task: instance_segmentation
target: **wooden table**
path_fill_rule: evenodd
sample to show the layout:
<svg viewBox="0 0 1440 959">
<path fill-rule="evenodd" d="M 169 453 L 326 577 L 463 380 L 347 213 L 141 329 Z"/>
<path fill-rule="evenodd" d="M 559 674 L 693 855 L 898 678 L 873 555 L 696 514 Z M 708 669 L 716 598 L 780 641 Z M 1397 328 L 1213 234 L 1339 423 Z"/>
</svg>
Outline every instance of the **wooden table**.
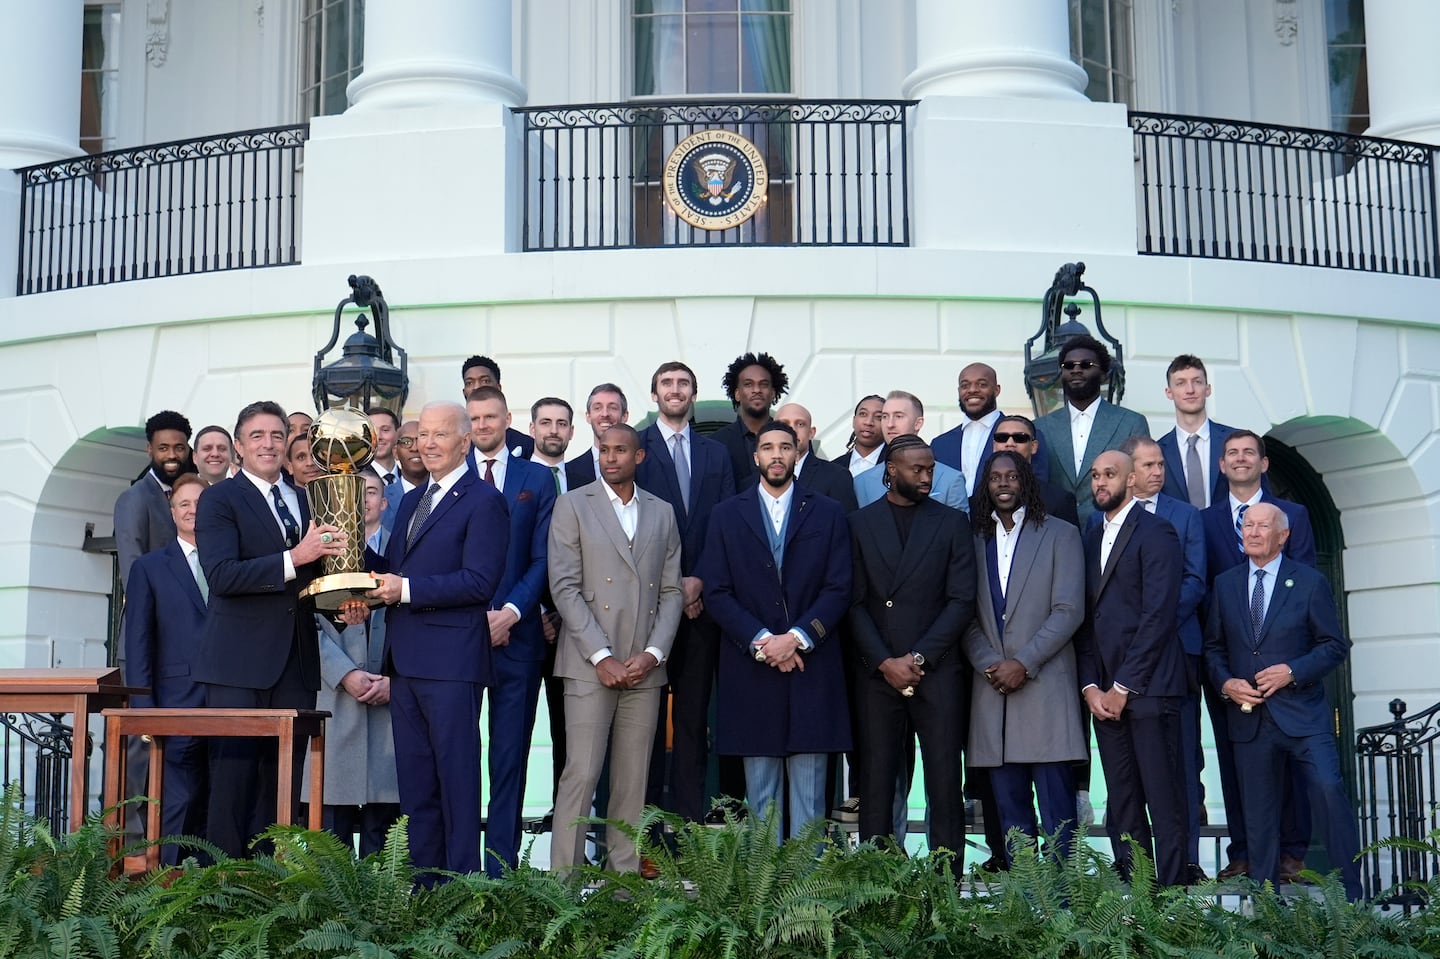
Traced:
<svg viewBox="0 0 1440 959">
<path fill-rule="evenodd" d="M 73 716 L 73 730 L 69 806 L 69 829 L 74 833 L 84 824 L 88 805 L 88 719 L 90 714 L 107 708 L 127 706 L 131 695 L 147 693 L 146 689 L 123 686 L 119 668 L 89 668 L 85 669 L 0 669 L 0 711 L 11 712 L 69 714 Z"/>
<path fill-rule="evenodd" d="M 292 796 L 296 777 L 304 767 L 294 759 L 297 736 L 311 740 L 309 808 L 309 829 L 323 828 L 324 722 L 331 714 L 326 711 L 289 709 L 199 708 L 113 708 L 104 710 L 106 755 L 104 798 L 108 822 L 118 827 L 121 821 L 116 806 L 123 798 L 126 762 L 125 737 L 136 735 L 149 736 L 148 796 L 162 799 L 165 738 L 175 736 L 272 738 L 277 741 L 278 761 L 276 824 L 289 825 L 292 821 Z M 161 836 L 161 806 L 158 801 L 148 805 L 145 836 L 153 841 Z M 154 869 L 160 865 L 161 846 L 153 844 L 145 850 L 145 869 Z M 118 850 L 119 838 L 112 841 L 112 854 Z"/>
</svg>

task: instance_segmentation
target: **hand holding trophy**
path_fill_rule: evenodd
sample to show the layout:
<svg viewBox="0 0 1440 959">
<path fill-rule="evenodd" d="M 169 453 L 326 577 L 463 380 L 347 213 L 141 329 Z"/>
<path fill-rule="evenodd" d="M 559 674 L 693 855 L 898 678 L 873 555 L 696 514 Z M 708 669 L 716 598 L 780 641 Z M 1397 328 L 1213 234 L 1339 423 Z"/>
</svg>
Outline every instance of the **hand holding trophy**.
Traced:
<svg viewBox="0 0 1440 959">
<path fill-rule="evenodd" d="M 378 600 L 367 600 L 365 594 L 378 586 L 376 578 L 365 570 L 364 494 L 365 482 L 358 472 L 373 460 L 375 433 L 369 418 L 362 412 L 351 407 L 336 407 L 323 411 L 310 428 L 311 450 L 315 463 L 327 473 L 305 485 L 311 512 L 317 523 L 338 527 L 346 536 L 345 548 L 339 554 L 323 558 L 324 574 L 310 583 L 300 594 L 312 599 L 319 610 L 334 611 L 357 599 L 372 606 L 384 605 Z"/>
</svg>

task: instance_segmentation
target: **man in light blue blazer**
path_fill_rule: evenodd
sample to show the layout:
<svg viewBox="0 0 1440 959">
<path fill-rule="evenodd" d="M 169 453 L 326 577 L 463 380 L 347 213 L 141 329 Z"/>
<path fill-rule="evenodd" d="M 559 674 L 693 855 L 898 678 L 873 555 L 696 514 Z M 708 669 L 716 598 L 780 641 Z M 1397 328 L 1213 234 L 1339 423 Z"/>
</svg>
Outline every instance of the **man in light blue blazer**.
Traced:
<svg viewBox="0 0 1440 959">
<path fill-rule="evenodd" d="M 924 409 L 919 397 L 902 390 L 894 390 L 887 395 L 882 410 L 882 432 L 887 444 L 899 435 L 918 434 L 924 423 Z M 968 499 L 965 480 L 962 472 L 937 461 L 935 465 L 930 498 L 968 514 Z M 883 498 L 886 492 L 884 481 L 886 464 L 882 461 L 879 465 L 854 477 L 854 487 L 859 506 L 863 508 Z"/>
</svg>

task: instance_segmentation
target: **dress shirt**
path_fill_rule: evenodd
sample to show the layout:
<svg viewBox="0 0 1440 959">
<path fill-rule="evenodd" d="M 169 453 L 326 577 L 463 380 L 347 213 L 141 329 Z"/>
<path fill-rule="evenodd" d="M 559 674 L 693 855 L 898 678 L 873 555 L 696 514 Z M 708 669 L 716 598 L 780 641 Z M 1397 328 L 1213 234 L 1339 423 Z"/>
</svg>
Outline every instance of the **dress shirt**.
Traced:
<svg viewBox="0 0 1440 959">
<path fill-rule="evenodd" d="M 638 491 L 633 491 L 629 503 L 624 503 L 609 483 L 603 483 L 603 487 L 610 501 L 623 532 L 632 543 L 638 527 L 639 502 Z M 596 666 L 605 659 L 614 656 L 612 651 L 608 646 L 589 656 L 590 663 Z M 664 653 L 658 647 L 648 646 L 644 649 L 655 658 L 657 665 L 665 662 Z"/>
<path fill-rule="evenodd" d="M 1156 513 L 1156 501 L 1154 497 L 1148 498 L 1134 497 L 1135 502 L 1141 504 L 1146 511 L 1152 514 Z"/>
<path fill-rule="evenodd" d="M 432 512 L 449 492 L 468 469 L 468 464 L 462 459 L 460 465 L 444 476 L 439 478 L 431 477 L 429 483 L 438 485 L 439 489 L 435 493 L 431 503 Z M 401 580 L 401 592 L 400 603 L 406 604 L 410 603 L 410 586 L 408 576 Z M 405 530 L 403 534 L 408 535 L 409 530 Z"/>
<path fill-rule="evenodd" d="M 995 531 L 997 566 L 997 574 L 1002 596 L 1006 595 L 1008 587 L 1008 577 L 1011 569 L 1014 551 L 1023 528 L 1025 512 L 1024 507 L 1020 507 L 1012 514 L 1013 528 L 1007 531 L 996 512 L 991 513 L 996 522 Z"/>
<path fill-rule="evenodd" d="M 164 481 L 153 467 L 149 471 L 150 475 L 160 487 L 168 499 L 172 492 L 172 486 Z"/>
<path fill-rule="evenodd" d="M 1093 428 L 1095 412 L 1101 400 L 1097 398 L 1084 410 L 1077 409 L 1066 402 L 1066 407 L 1070 416 L 1070 428 L 1074 459 L 1074 471 L 1077 478 L 1081 475 L 1089 435 Z"/>
<path fill-rule="evenodd" d="M 853 478 L 858 476 L 879 464 L 881 455 L 885 448 L 883 444 L 878 446 L 867 455 L 859 455 L 857 450 L 853 450 L 849 464 L 849 471 Z"/>
<path fill-rule="evenodd" d="M 1210 455 L 1210 422 L 1208 418 L 1194 434 L 1184 431 L 1177 426 L 1175 432 L 1179 455 L 1182 467 L 1186 460 L 1190 435 L 1198 436 L 1196 447 L 1201 466 L 1202 480 L 1202 487 L 1205 492 L 1206 504 L 1210 504 L 1212 487 L 1211 482 L 1211 471 L 1213 467 Z M 1186 485 L 1183 481 L 1181 485 Z"/>
<path fill-rule="evenodd" d="M 177 537 L 177 542 L 181 549 L 187 563 L 193 572 L 197 567 L 198 561 L 197 555 L 198 551 L 198 547 L 193 543 Z"/>
<path fill-rule="evenodd" d="M 413 483 L 405 478 L 402 472 L 398 479 L 400 490 L 400 494 L 402 497 L 409 492 L 417 487 L 418 484 Z"/>
<path fill-rule="evenodd" d="M 990 434 L 1002 413 L 997 409 L 978 419 L 967 419 L 962 428 L 962 457 L 961 466 L 967 482 L 967 495 L 974 496 L 976 477 L 985 458 Z"/>
<path fill-rule="evenodd" d="M 378 461 L 373 461 L 373 467 L 380 477 L 383 485 L 388 489 L 395 483 L 400 482 L 402 477 L 399 468 L 398 459 L 392 461 L 391 467 L 387 469 L 381 465 Z M 395 477 L 393 481 L 386 479 L 391 476 Z"/>
<path fill-rule="evenodd" d="M 1261 501 L 1264 489 L 1258 489 L 1249 500 L 1243 502 L 1239 500 L 1231 492 L 1228 496 L 1232 524 L 1232 528 L 1238 527 L 1240 520 L 1240 511 L 1242 507 L 1248 508 L 1257 504 Z"/>
<path fill-rule="evenodd" d="M 482 454 L 477 448 L 476 453 L 476 465 L 479 475 L 483 478 L 486 460 L 493 458 L 492 475 L 496 489 L 503 491 L 510 453 L 503 444 L 490 454 Z"/>
<path fill-rule="evenodd" d="M 568 492 L 568 480 L 563 459 L 559 462 L 553 463 L 541 458 L 538 451 L 532 456 L 531 461 L 549 470 L 558 482 L 558 495 L 562 495 Z"/>
<path fill-rule="evenodd" d="M 1129 513 L 1135 506 L 1138 501 L 1132 497 L 1119 511 L 1114 518 L 1105 520 L 1101 544 L 1100 566 L 1102 573 L 1107 566 L 1110 554 L 1122 527 Z"/>
<path fill-rule="evenodd" d="M 687 467 L 693 466 L 693 438 L 691 428 L 687 425 L 682 431 L 675 431 L 662 421 L 657 418 L 656 422 L 666 449 L 673 456 L 674 449 L 673 438 L 676 434 L 684 436 L 682 447 L 685 454 Z M 597 476 L 599 476 L 598 465 L 597 460 Z M 690 474 L 693 476 L 693 469 Z"/>
<path fill-rule="evenodd" d="M 1283 553 L 1277 555 L 1269 562 L 1262 567 L 1257 567 L 1253 560 L 1247 561 L 1248 577 L 1245 595 L 1248 604 L 1255 585 L 1255 574 L 1258 568 L 1265 571 L 1262 621 L 1267 614 L 1276 591 L 1281 585 L 1277 578 L 1283 557 Z"/>
<path fill-rule="evenodd" d="M 760 496 L 760 501 L 767 511 L 774 531 L 778 535 L 782 528 L 793 498 L 794 482 L 790 483 L 778 497 L 770 493 L 763 482 L 757 486 L 757 491 Z"/>
<path fill-rule="evenodd" d="M 295 520 L 299 524 L 301 516 L 298 495 L 294 488 L 283 480 L 273 484 L 242 468 L 241 473 L 259 490 L 283 537 L 284 527 L 274 503 L 271 488 L 278 487 L 281 495 Z M 288 548 L 282 554 L 284 569 L 284 582 L 290 582 L 296 578 L 296 572 L 291 552 Z M 300 532 L 302 538 L 307 531 L 302 528 Z"/>
</svg>

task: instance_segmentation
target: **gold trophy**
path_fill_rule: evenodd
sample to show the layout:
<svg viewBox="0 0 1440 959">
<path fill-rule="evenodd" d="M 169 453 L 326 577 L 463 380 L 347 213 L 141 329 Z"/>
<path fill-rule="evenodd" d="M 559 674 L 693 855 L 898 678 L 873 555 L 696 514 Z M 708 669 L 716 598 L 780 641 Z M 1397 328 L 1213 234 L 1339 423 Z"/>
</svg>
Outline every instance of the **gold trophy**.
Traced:
<svg viewBox="0 0 1440 959">
<path fill-rule="evenodd" d="M 343 553 L 323 558 L 324 573 L 301 591 L 301 596 L 312 598 L 318 610 L 334 611 L 350 600 L 359 599 L 374 607 L 384 605 L 381 600 L 367 598 L 365 594 L 380 585 L 377 578 L 365 571 L 364 479 L 358 472 L 372 461 L 376 436 L 371 423 L 364 413 L 352 407 L 335 407 L 323 411 L 309 429 L 313 460 L 329 474 L 308 482 L 306 489 L 310 510 L 316 523 L 338 527 L 348 538 Z"/>
</svg>

